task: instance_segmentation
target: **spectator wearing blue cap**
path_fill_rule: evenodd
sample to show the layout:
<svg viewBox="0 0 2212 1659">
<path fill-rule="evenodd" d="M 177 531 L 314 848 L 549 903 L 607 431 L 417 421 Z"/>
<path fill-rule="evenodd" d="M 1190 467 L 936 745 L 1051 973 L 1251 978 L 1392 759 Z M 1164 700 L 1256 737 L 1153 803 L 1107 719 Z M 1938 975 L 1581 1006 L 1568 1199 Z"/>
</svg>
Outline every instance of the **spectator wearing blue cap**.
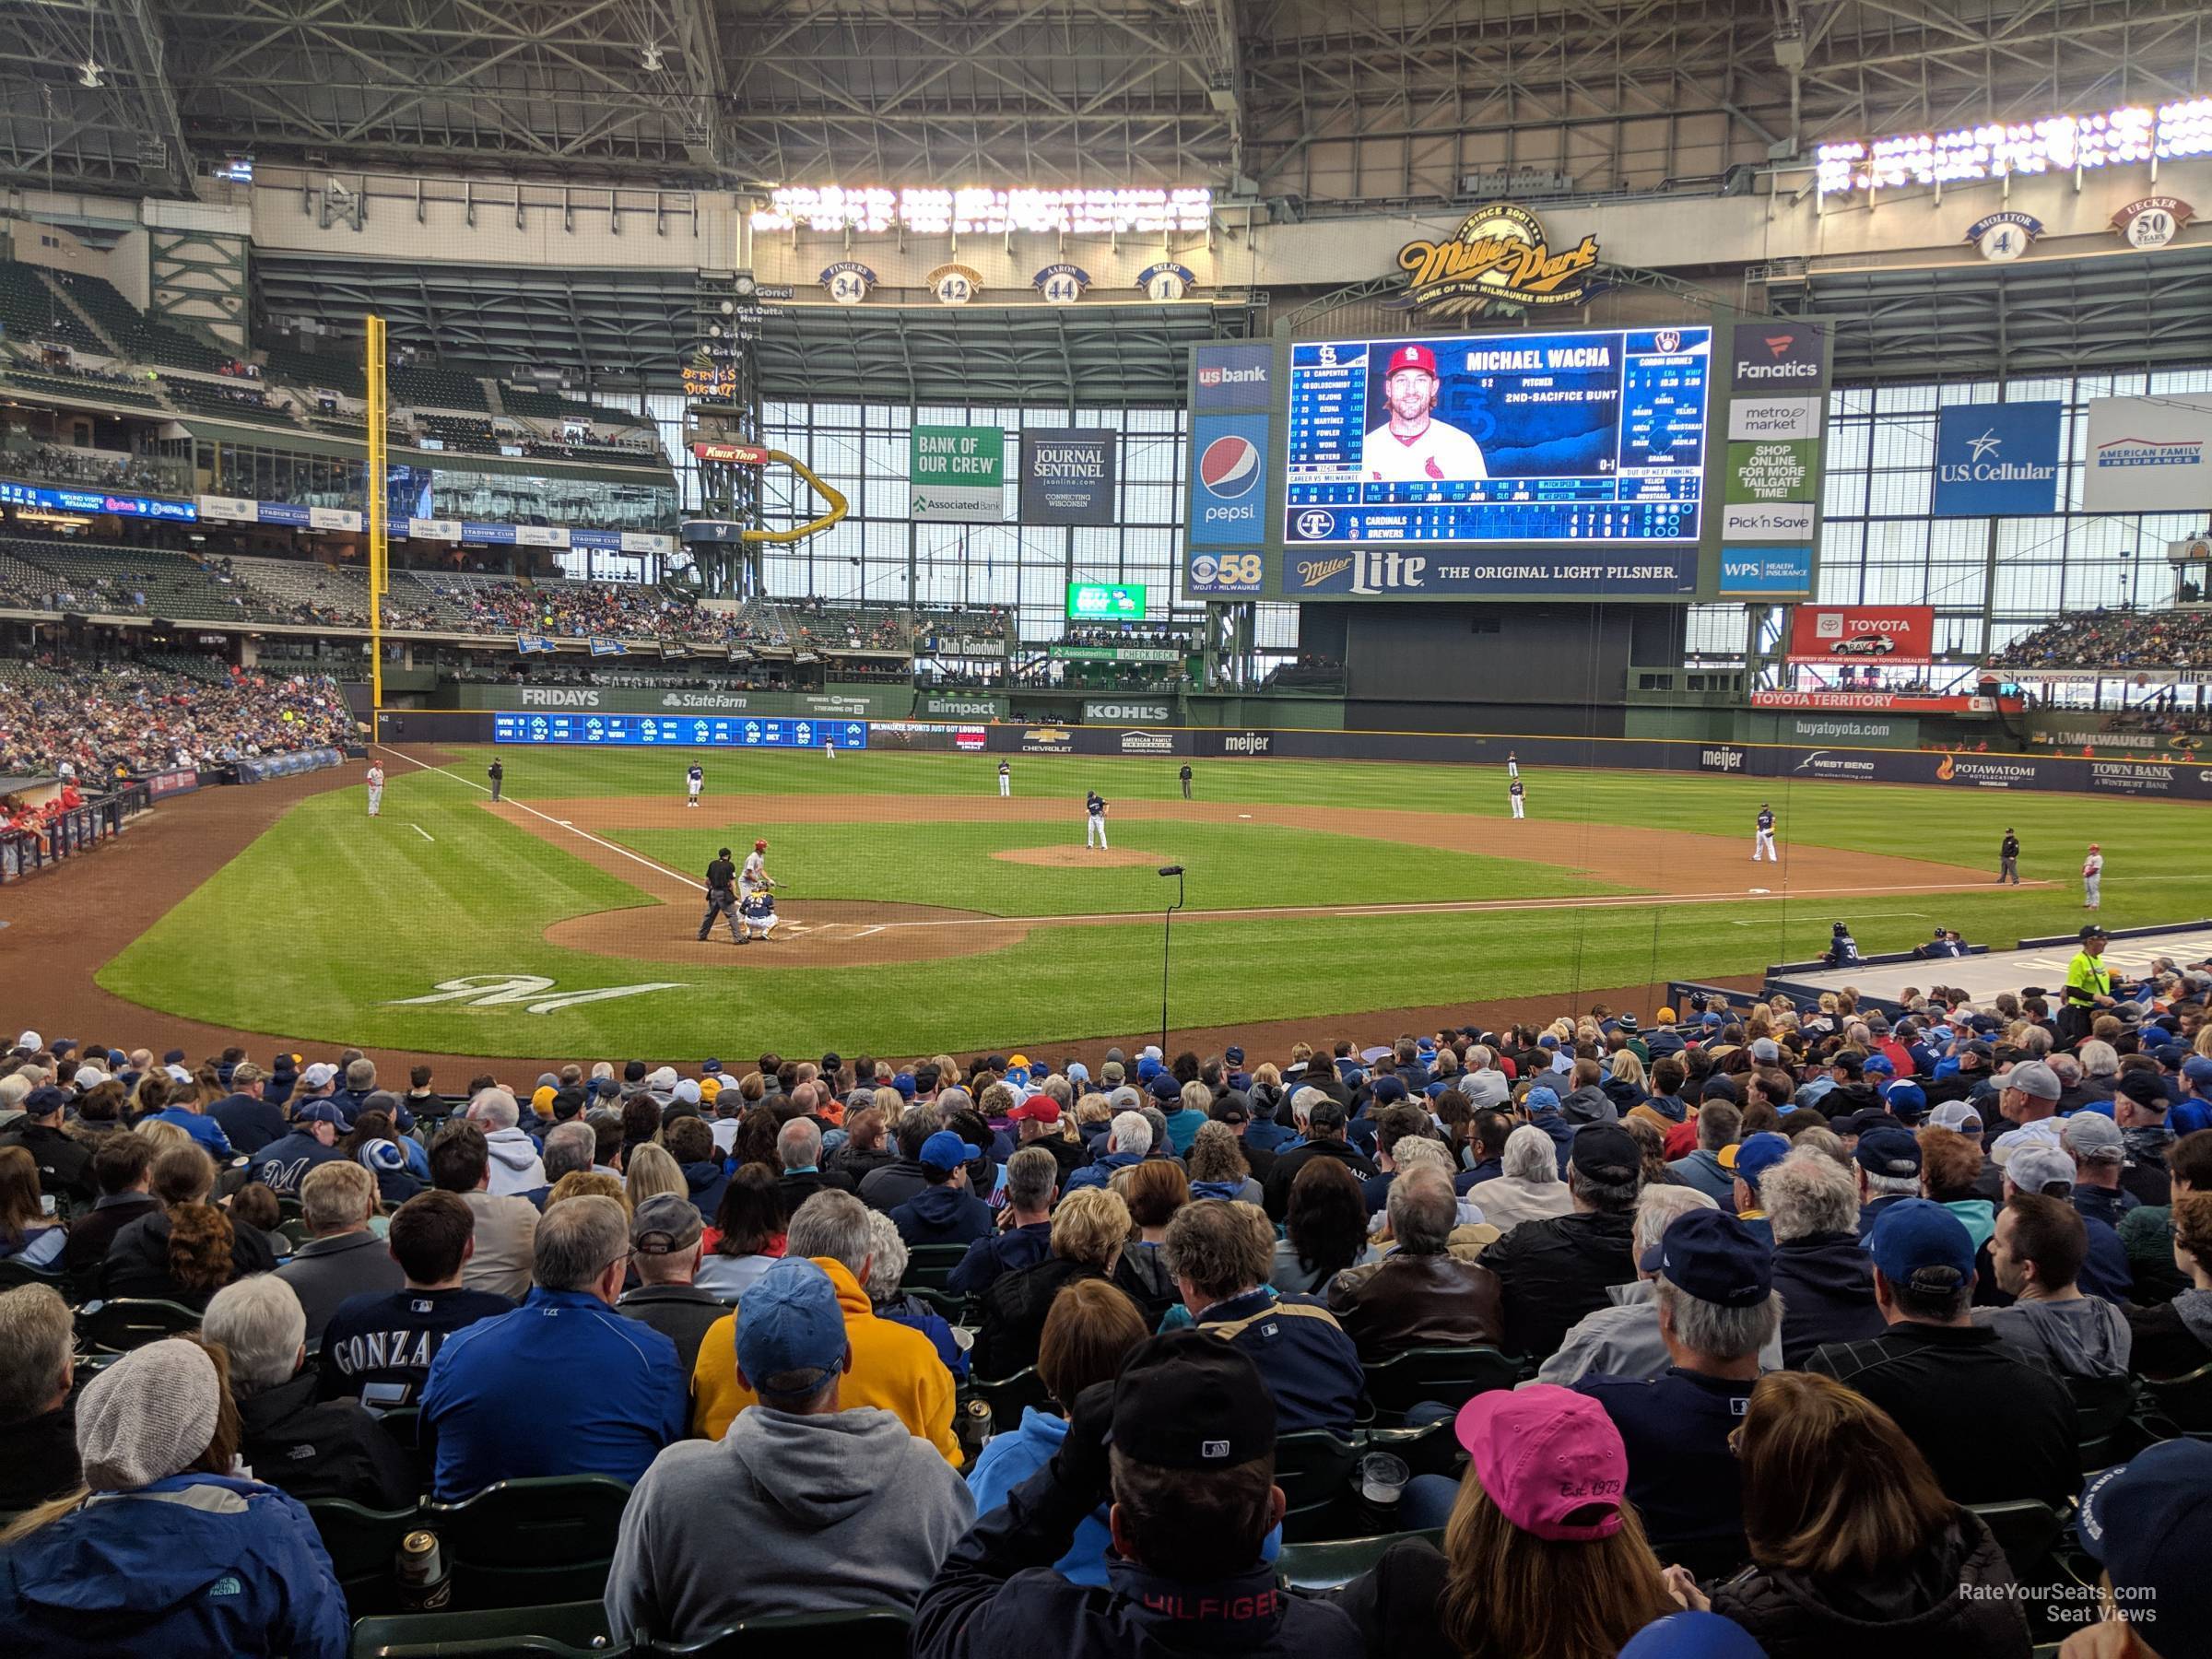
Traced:
<svg viewBox="0 0 2212 1659">
<path fill-rule="evenodd" d="M 1923 1155 L 1916 1138 L 1901 1126 L 1884 1119 L 1860 1131 L 1853 1158 L 1861 1208 L 1856 1228 L 1861 1238 L 1867 1238 L 1884 1208 L 1922 1196 Z"/>
<path fill-rule="evenodd" d="M 1773 1236 L 1759 1197 L 1759 1187 L 1766 1172 L 1790 1155 L 1791 1146 L 1788 1137 L 1771 1130 L 1747 1136 L 1735 1149 L 1734 1159 L 1727 1160 L 1733 1180 L 1731 1195 L 1735 1215 L 1771 1250 Z"/>
<path fill-rule="evenodd" d="M 336 1147 L 344 1121 L 337 1108 L 323 1099 L 303 1100 L 295 1112 L 291 1132 L 263 1147 L 249 1162 L 247 1179 L 264 1183 L 281 1195 L 297 1195 L 308 1171 L 320 1164 L 347 1160 L 347 1154 Z"/>
<path fill-rule="evenodd" d="M 1944 1492 L 1956 1502 L 1971 1504 L 2032 1498 L 2062 1506 L 2079 1489 L 2080 1465 L 2075 1409 L 2069 1393 L 2049 1369 L 2014 1351 L 1993 1330 L 1975 1326 L 1970 1318 L 1976 1255 L 1965 1226 L 1939 1204 L 1912 1198 L 1884 1209 L 1865 1241 L 1876 1269 L 1876 1300 L 1889 1327 L 1877 1338 L 1820 1346 L 1806 1361 L 1806 1370 L 1836 1378 L 1879 1405 L 1927 1455 Z"/>
<path fill-rule="evenodd" d="M 2066 1653 L 2131 1654 L 2158 1659 L 2212 1659 L 2212 1577 L 2204 1571 L 2212 1545 L 2212 1445 L 2183 1438 L 2153 1444 L 2125 1465 L 2095 1476 L 2082 1493 L 2079 1529 L 2082 1547 L 2103 1569 L 2100 1581 L 2105 1618 L 2128 1621 L 2115 1641 L 2092 1642 L 2084 1638 L 2112 1626 L 2095 1627 L 2066 1642 Z"/>
<path fill-rule="evenodd" d="M 1652 1277 L 1659 1330 L 1671 1364 L 1656 1376 L 1631 1378 L 1588 1374 L 1573 1386 L 1600 1404 L 1622 1435 L 1629 1459 L 1628 1496 L 1635 1504 L 1653 1549 L 1667 1560 L 1686 1557 L 1693 1567 L 1717 1572 L 1736 1566 L 1744 1557 L 1740 1486 L 1729 1441 L 1761 1371 L 1760 1354 L 1779 1331 L 1783 1311 L 1771 1281 L 1771 1243 L 1738 1218 L 1699 1208 L 1677 1218 L 1638 1264 Z"/>
<path fill-rule="evenodd" d="M 888 1213 L 907 1245 L 971 1244 L 991 1237 L 994 1219 L 988 1205 L 971 1191 L 968 1166 L 982 1155 L 979 1148 L 963 1141 L 958 1134 L 948 1130 L 935 1133 L 924 1142 L 919 1155 L 925 1184 L 919 1194 Z"/>
<path fill-rule="evenodd" d="M 2202 1054 L 2190 1054 L 2180 1060 L 2177 1075 L 2179 1096 L 2170 1113 L 2169 1126 L 2179 1135 L 2212 1127 L 2212 1058 Z"/>
<path fill-rule="evenodd" d="M 1982 1521 L 1947 1497 L 1913 1439 L 1864 1397 L 1826 1377 L 1783 1371 L 1762 1379 L 1753 1390 L 1736 1442 L 1750 1569 L 1714 1587 L 1710 1608 L 1737 1622 L 1768 1653 L 1789 1659 L 1888 1653 L 1950 1659 L 2025 1659 L 2031 1638 L 2005 1553 Z"/>
<path fill-rule="evenodd" d="M 1820 1345 L 1879 1336 L 1887 1326 L 1875 1298 L 1872 1265 L 1858 1236 L 1860 1203 L 1853 1175 L 1828 1156 L 1808 1150 L 1795 1153 L 1767 1172 L 1760 1188 L 1774 1238 L 1773 1281 L 1783 1305 L 1781 1336 L 1784 1364 L 1798 1368 Z"/>
<path fill-rule="evenodd" d="M 735 1322 L 735 1374 L 759 1403 L 738 1414 L 719 1441 L 681 1441 L 660 1453 L 641 1477 L 625 1510 L 604 1597 L 610 1632 L 618 1644 L 636 1635 L 688 1643 L 741 1620 L 912 1606 L 974 1516 L 969 1487 L 940 1455 L 888 1409 L 842 1406 L 840 1394 L 853 1354 L 837 1288 L 824 1269 L 808 1259 L 788 1259 L 775 1264 L 746 1292 Z M 732 1571 L 728 1552 L 732 1539 L 745 1540 L 746 1571 Z"/>
</svg>

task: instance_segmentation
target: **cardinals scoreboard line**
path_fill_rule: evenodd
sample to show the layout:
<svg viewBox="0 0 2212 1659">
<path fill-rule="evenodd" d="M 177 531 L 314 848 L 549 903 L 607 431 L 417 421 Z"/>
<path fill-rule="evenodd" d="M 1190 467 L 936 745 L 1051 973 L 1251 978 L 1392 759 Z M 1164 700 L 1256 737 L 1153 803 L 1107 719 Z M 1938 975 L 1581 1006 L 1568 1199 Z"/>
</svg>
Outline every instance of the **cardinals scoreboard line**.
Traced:
<svg viewBox="0 0 2212 1659">
<path fill-rule="evenodd" d="M 1794 599 L 1810 597 L 1828 368 L 1824 338 L 1803 324 L 1716 315 L 1685 324 L 1365 339 L 1213 343 L 1193 347 L 1185 594 L 1335 598 Z"/>
</svg>

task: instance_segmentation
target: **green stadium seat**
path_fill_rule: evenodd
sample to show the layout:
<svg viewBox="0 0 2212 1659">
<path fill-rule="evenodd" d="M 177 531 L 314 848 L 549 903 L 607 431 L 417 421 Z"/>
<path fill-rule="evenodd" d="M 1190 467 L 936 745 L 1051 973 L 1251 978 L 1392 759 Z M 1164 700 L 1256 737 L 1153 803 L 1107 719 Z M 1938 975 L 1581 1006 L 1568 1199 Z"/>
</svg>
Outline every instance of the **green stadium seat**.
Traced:
<svg viewBox="0 0 2212 1659">
<path fill-rule="evenodd" d="M 2163 1380 L 2144 1380 L 2142 1386 L 2144 1415 L 2157 1427 L 2170 1425 L 2173 1432 L 2194 1436 L 2212 1435 L 2212 1364 L 2180 1377 Z"/>
<path fill-rule="evenodd" d="M 76 1311 L 76 1334 L 81 1347 L 114 1354 L 125 1352 L 170 1335 L 197 1332 L 201 1324 L 200 1312 L 165 1300 L 124 1298 L 92 1303 Z"/>
<path fill-rule="evenodd" d="M 2050 1505 L 2032 1499 L 1967 1506 L 1989 1528 L 2006 1556 L 2016 1581 L 2024 1585 L 2047 1582 L 2042 1571 L 2064 1531 L 2065 1518 Z"/>
<path fill-rule="evenodd" d="M 1401 1421 L 1406 1411 L 1417 1405 L 1433 1401 L 1454 1410 L 1479 1393 L 1513 1387 L 1522 1375 L 1522 1361 L 1493 1347 L 1479 1346 L 1409 1348 L 1366 1366 L 1367 1397 L 1374 1407 L 1376 1422 L 1387 1425 Z"/>
<path fill-rule="evenodd" d="M 402 1614 L 359 1618 L 353 1626 L 351 1650 L 355 1659 L 441 1659 L 445 1656 L 528 1654 L 560 1656 L 624 1652 L 611 1647 L 603 1605 L 596 1600 L 511 1608 Z"/>
<path fill-rule="evenodd" d="M 942 1315 L 949 1324 L 959 1324 L 971 1322 L 970 1318 L 973 1303 L 970 1298 L 945 1290 L 910 1283 L 899 1287 L 899 1295 L 919 1300 Z"/>
<path fill-rule="evenodd" d="M 469 1609 L 529 1606 L 542 1600 L 599 1594 L 604 1588 L 629 1487 L 606 1476 L 573 1476 L 503 1480 L 458 1503 L 432 1503 L 425 1506 L 423 1524 L 437 1533 L 453 1575 L 455 1606 Z"/>
<path fill-rule="evenodd" d="M 1288 1507 L 1283 1524 L 1285 1540 L 1302 1542 L 1324 1539 L 1361 1528 L 1359 1519 L 1352 1514 L 1355 1470 L 1362 1448 L 1324 1430 L 1310 1430 L 1278 1436 L 1276 1449 L 1277 1484 L 1283 1490 Z"/>
<path fill-rule="evenodd" d="M 397 1552 L 406 1535 L 421 1524 L 418 1507 L 390 1511 L 371 1510 L 347 1499 L 316 1499 L 306 1503 L 331 1559 L 350 1612 L 358 1618 L 395 1609 L 397 1588 L 394 1569 Z"/>
<path fill-rule="evenodd" d="M 908 1267 L 902 1277 L 902 1288 L 943 1290 L 951 1273 L 964 1257 L 968 1247 L 960 1244 L 914 1246 L 910 1252 Z"/>
<path fill-rule="evenodd" d="M 69 1282 L 65 1275 L 58 1272 L 51 1272 L 29 1265 L 14 1258 L 0 1259 L 0 1291 L 28 1285 L 45 1285 L 66 1296 Z"/>
<path fill-rule="evenodd" d="M 906 1659 L 911 1645 L 912 1618 L 904 1612 L 885 1610 L 799 1616 L 744 1622 L 700 1641 L 680 1645 L 653 1641 L 639 1641 L 629 1650 L 634 1659 Z M 1050 1632 L 1040 1632 L 1041 1642 L 1049 1649 Z"/>
<path fill-rule="evenodd" d="M 1008 1432 L 1018 1428 L 1024 1406 L 1043 1408 L 1050 1405 L 1050 1395 L 1034 1368 L 1027 1368 L 1007 1378 L 994 1382 L 979 1380 L 970 1382 L 969 1396 L 982 1399 L 991 1406 L 994 1432 Z"/>
<path fill-rule="evenodd" d="M 1387 1452 L 1406 1462 L 1411 1474 L 1433 1474 L 1457 1479 L 1464 1469 L 1468 1457 L 1457 1440 L 1451 1419 L 1441 1419 L 1418 1428 L 1382 1427 L 1368 1429 L 1359 1436 L 1361 1452 Z"/>
<path fill-rule="evenodd" d="M 1444 1533 L 1441 1530 L 1408 1532 L 1319 1542 L 1285 1543 L 1275 1565 L 1279 1581 L 1295 1591 L 1318 1593 L 1338 1588 L 1371 1570 L 1390 1547 L 1408 1538 L 1423 1538 L 1441 1548 Z"/>
</svg>

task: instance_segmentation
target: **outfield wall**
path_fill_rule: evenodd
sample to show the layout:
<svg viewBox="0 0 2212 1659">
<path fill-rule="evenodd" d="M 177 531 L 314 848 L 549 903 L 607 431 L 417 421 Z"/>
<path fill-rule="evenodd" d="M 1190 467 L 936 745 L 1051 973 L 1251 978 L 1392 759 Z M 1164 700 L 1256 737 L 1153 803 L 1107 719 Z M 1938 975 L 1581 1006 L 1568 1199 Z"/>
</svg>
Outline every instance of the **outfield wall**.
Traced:
<svg viewBox="0 0 2212 1659">
<path fill-rule="evenodd" d="M 1783 786 L 1794 781 L 1900 783 L 1999 792 L 2070 793 L 2212 802 L 2212 762 L 2089 759 L 2051 755 L 1959 754 L 1930 750 L 1707 742 L 1671 739 L 1268 728 L 1018 724 L 983 725 L 897 722 L 869 747 L 924 750 L 980 750 L 995 756 L 1067 755 L 1184 759 L 1269 758 L 1432 763 L 1502 768 L 1509 752 L 1517 757 L 1534 797 L 1542 792 L 1541 770 L 1554 768 L 1670 771 L 1766 779 Z M 493 740 L 493 712 L 387 711 L 382 734 L 386 742 L 487 744 Z"/>
</svg>

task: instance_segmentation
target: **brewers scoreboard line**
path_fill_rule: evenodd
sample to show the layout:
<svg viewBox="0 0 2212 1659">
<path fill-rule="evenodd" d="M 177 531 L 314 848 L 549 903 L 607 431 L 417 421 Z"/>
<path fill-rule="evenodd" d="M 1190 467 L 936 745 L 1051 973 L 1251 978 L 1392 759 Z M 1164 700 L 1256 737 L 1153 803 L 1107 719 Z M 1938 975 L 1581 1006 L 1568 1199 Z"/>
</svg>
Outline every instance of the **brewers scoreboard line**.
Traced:
<svg viewBox="0 0 2212 1659">
<path fill-rule="evenodd" d="M 1673 325 L 1351 340 L 1214 343 L 1193 347 L 1185 591 L 1191 596 L 1276 599 L 1571 598 L 1672 602 L 1811 597 L 1828 370 L 1825 338 L 1806 324 L 1717 315 Z"/>
<path fill-rule="evenodd" d="M 868 722 L 759 717 L 710 718 L 637 715 L 498 712 L 493 717 L 493 738 L 497 744 L 767 748 L 813 748 L 828 744 L 841 749 L 867 748 Z"/>
</svg>

